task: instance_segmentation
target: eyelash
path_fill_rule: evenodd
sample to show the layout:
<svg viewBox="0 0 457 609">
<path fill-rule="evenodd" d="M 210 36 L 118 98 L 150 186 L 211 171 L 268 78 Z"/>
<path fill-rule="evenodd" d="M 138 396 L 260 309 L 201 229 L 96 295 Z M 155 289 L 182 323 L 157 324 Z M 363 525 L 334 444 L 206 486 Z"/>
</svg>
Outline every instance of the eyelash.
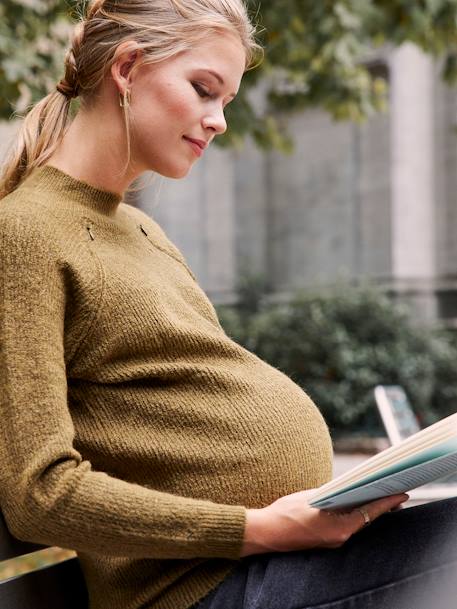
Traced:
<svg viewBox="0 0 457 609">
<path fill-rule="evenodd" d="M 200 97 L 213 99 L 217 98 L 217 94 L 213 95 L 209 93 L 200 85 L 198 83 L 192 82 L 192 85 Z M 229 102 L 223 107 L 225 108 L 230 102 Z"/>
<path fill-rule="evenodd" d="M 201 97 L 207 97 L 211 98 L 212 96 L 208 92 L 204 90 L 202 86 L 197 83 L 192 83 L 192 85 L 196 91 L 200 96 Z"/>
</svg>

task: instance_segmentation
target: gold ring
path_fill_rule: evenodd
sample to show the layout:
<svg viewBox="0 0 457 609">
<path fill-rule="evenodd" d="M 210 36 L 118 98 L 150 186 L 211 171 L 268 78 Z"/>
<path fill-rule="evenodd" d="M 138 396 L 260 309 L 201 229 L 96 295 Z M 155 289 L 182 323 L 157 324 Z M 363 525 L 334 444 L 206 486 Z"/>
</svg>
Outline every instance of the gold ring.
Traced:
<svg viewBox="0 0 457 609">
<path fill-rule="evenodd" d="M 371 521 L 370 517 L 367 511 L 363 508 L 357 508 L 357 510 L 362 516 L 364 520 L 364 527 L 368 526 L 371 522 Z"/>
</svg>

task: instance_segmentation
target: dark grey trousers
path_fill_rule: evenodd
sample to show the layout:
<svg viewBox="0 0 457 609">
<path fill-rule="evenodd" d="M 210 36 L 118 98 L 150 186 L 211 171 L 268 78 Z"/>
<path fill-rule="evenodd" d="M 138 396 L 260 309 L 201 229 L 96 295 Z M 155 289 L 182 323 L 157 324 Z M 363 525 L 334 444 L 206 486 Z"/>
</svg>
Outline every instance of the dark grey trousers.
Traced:
<svg viewBox="0 0 457 609">
<path fill-rule="evenodd" d="M 457 609 L 457 498 L 454 498 L 385 514 L 356 534 L 339 549 L 318 550 L 254 555 L 241 559 L 224 581 L 191 609 L 207 609 Z"/>
</svg>

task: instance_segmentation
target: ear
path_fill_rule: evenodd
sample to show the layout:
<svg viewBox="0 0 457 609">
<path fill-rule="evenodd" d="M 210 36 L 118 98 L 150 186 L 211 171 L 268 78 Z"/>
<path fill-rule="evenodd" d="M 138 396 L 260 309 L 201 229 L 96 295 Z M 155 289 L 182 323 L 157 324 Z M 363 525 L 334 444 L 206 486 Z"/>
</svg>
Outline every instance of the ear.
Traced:
<svg viewBox="0 0 457 609">
<path fill-rule="evenodd" d="M 143 52 L 134 41 L 127 41 L 120 44 L 116 50 L 110 72 L 117 89 L 120 94 L 123 95 L 126 89 L 129 89 L 131 85 L 134 69 L 136 67 L 141 63 Z"/>
</svg>

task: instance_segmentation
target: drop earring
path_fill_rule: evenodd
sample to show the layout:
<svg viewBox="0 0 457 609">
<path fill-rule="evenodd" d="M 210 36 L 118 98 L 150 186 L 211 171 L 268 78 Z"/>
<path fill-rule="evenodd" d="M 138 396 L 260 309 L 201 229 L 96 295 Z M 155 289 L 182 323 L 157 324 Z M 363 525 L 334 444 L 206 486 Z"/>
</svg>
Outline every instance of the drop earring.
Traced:
<svg viewBox="0 0 457 609">
<path fill-rule="evenodd" d="M 119 101 L 120 107 L 124 108 L 128 108 L 130 104 L 131 100 L 131 93 L 129 89 L 125 89 L 123 96 L 120 92 L 119 95 Z"/>
</svg>

